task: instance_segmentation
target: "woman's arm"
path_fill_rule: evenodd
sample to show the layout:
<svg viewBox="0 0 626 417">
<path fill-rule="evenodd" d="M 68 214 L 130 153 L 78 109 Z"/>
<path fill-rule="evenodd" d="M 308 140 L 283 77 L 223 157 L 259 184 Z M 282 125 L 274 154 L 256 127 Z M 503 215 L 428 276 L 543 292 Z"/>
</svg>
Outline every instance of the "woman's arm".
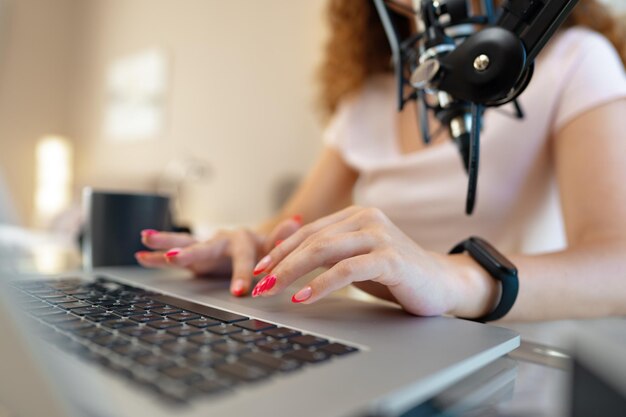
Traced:
<svg viewBox="0 0 626 417">
<path fill-rule="evenodd" d="M 540 320 L 626 315 L 626 98 L 593 109 L 577 117 L 555 134 L 554 141 L 554 156 L 568 243 L 567 250 L 536 256 L 508 255 L 518 268 L 520 280 L 520 292 L 516 303 L 505 320 Z M 475 300 L 473 304 L 469 302 L 459 304 L 455 314 L 466 317 L 477 317 L 491 308 L 498 289 L 489 276 L 466 256 L 450 257 L 463 272 L 466 295 L 460 299 Z M 477 300 L 475 294 L 481 295 Z"/>
<path fill-rule="evenodd" d="M 302 216 L 303 221 L 308 222 L 327 215 L 350 205 L 352 201 L 352 190 L 358 176 L 357 172 L 347 165 L 336 150 L 330 147 L 325 147 L 315 164 L 307 176 L 281 210 L 279 214 L 261 225 L 257 230 L 267 233 L 283 220 L 297 214 Z"/>
<path fill-rule="evenodd" d="M 568 249 L 539 256 L 509 255 L 518 268 L 520 277 L 520 292 L 517 302 L 506 318 L 513 320 L 541 320 L 626 314 L 626 171 L 623 167 L 626 156 L 626 141 L 620 138 L 626 130 L 626 99 L 604 105 L 581 115 L 555 135 L 555 149 L 556 167 L 568 237 Z M 379 209 L 350 207 L 303 226 L 258 262 L 256 269 L 268 273 L 254 288 L 252 296 L 272 296 L 284 290 L 299 277 L 321 266 L 329 266 L 328 270 L 317 276 L 293 295 L 292 302 L 310 304 L 349 284 L 354 283 L 383 297 L 398 302 L 408 312 L 418 315 L 452 314 L 461 317 L 472 318 L 481 317 L 492 310 L 499 297 L 499 285 L 468 255 L 443 255 L 424 250 L 401 231 Z"/>
</svg>

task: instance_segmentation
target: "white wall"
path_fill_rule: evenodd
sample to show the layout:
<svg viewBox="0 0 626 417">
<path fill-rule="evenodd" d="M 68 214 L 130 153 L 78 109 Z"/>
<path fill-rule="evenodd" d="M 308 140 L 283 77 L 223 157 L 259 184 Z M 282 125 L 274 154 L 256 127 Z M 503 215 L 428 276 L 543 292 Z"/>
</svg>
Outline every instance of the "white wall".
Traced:
<svg viewBox="0 0 626 417">
<path fill-rule="evenodd" d="M 320 56 L 323 33 L 322 12 L 324 1 L 258 0 L 233 1 L 213 0 L 83 0 L 80 4 L 80 17 L 72 105 L 71 134 L 77 145 L 77 176 L 81 184 L 108 188 L 151 189 L 164 166 L 173 159 L 188 156 L 206 158 L 214 168 L 214 177 L 208 185 L 196 187 L 196 207 L 185 207 L 196 223 L 200 217 L 219 223 L 256 222 L 271 213 L 271 185 L 284 174 L 304 174 L 321 148 L 319 120 L 313 110 L 314 70 Z M 152 46 L 164 47 L 171 59 L 171 79 L 167 128 L 162 138 L 136 143 L 120 143 L 107 140 L 101 133 L 106 68 L 113 60 Z"/>
<path fill-rule="evenodd" d="M 75 16 L 74 4 L 78 0 L 4 0 L 2 4 L 2 18 L 0 22 L 0 176 L 4 176 L 8 191 L 14 200 L 21 222 L 28 224 L 32 218 L 34 179 L 35 142 L 43 135 L 53 133 L 64 134 L 68 128 L 68 114 L 67 103 L 68 97 Z"/>
</svg>

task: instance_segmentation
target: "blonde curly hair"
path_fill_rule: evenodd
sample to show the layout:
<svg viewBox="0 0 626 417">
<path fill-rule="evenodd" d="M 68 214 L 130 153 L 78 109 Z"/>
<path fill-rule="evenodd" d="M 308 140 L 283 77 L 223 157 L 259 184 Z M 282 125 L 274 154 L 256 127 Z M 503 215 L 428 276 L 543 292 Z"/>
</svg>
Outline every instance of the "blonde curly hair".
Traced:
<svg viewBox="0 0 626 417">
<path fill-rule="evenodd" d="M 373 75 L 391 71 L 391 54 L 387 39 L 372 0 L 329 0 L 327 8 L 327 21 L 330 28 L 330 35 L 326 45 L 324 59 L 319 69 L 319 106 L 325 118 L 333 114 L 342 98 L 349 94 L 359 90 L 367 79 Z M 578 25 L 587 27 L 604 35 L 615 47 L 626 66 L 626 29 L 624 23 L 619 21 L 608 9 L 597 0 L 580 0 L 565 23 L 565 27 Z M 405 36 L 409 33 L 408 20 L 399 18 L 396 25 L 401 35 Z"/>
</svg>

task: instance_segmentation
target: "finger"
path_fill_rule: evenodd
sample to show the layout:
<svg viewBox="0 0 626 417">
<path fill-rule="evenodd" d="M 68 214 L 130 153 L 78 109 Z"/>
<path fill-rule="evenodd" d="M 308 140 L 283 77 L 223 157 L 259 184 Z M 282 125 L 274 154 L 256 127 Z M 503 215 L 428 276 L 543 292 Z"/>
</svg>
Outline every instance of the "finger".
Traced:
<svg viewBox="0 0 626 417">
<path fill-rule="evenodd" d="M 139 264 L 145 267 L 152 268 L 160 268 L 169 266 L 164 256 L 164 252 L 160 251 L 154 251 L 156 252 L 148 251 L 139 251 L 134 254 L 135 258 Z"/>
<path fill-rule="evenodd" d="M 336 234 L 330 233 L 319 236 L 315 234 L 309 244 L 298 248 L 291 253 L 274 268 L 269 275 L 259 282 L 257 294 L 270 296 L 278 293 L 300 277 L 322 266 L 333 265 L 343 260 L 370 252 L 376 244 L 375 238 L 369 233 L 365 231 L 352 231 L 347 233 Z M 267 279 L 272 281 L 268 288 Z"/>
<path fill-rule="evenodd" d="M 184 248 L 173 248 L 164 254 L 164 257 L 169 264 L 181 267 L 192 268 L 196 271 L 201 272 L 208 272 L 219 262 L 220 258 L 224 256 L 227 248 L 228 240 L 226 236 L 219 235 L 207 241 L 193 244 Z"/>
<path fill-rule="evenodd" d="M 330 215 L 319 219 L 302 227 L 280 244 L 272 249 L 268 254 L 261 259 L 254 269 L 254 274 L 257 275 L 263 272 L 270 270 L 311 235 L 333 224 L 337 223 L 354 215 L 360 209 L 357 207 L 350 207 Z"/>
<path fill-rule="evenodd" d="M 294 217 L 281 221 L 270 233 L 267 238 L 264 244 L 264 253 L 267 253 L 271 251 L 273 247 L 274 247 L 281 243 L 290 236 L 294 234 L 297 230 L 301 228 L 302 226 L 301 220 L 295 216 Z"/>
<path fill-rule="evenodd" d="M 342 288 L 354 282 L 360 282 L 374 280 L 381 276 L 384 272 L 385 264 L 379 261 L 378 257 L 371 254 L 366 254 L 345 259 L 339 262 L 335 265 L 312 280 L 309 284 L 298 291 L 292 297 L 292 303 L 310 304 L 317 301 L 333 292 Z"/>
<path fill-rule="evenodd" d="M 233 295 L 238 296 L 242 296 L 248 292 L 251 286 L 252 272 L 256 259 L 256 255 L 257 247 L 254 236 L 248 231 L 244 230 L 240 230 L 233 233 L 230 238 L 228 251 L 232 261 L 232 278 L 230 290 Z"/>
<path fill-rule="evenodd" d="M 165 250 L 177 247 L 185 247 L 190 245 L 196 243 L 196 239 L 189 234 L 185 233 L 163 232 L 150 229 L 141 231 L 141 239 L 143 244 L 148 247 L 156 250 L 165 249 Z"/>
</svg>

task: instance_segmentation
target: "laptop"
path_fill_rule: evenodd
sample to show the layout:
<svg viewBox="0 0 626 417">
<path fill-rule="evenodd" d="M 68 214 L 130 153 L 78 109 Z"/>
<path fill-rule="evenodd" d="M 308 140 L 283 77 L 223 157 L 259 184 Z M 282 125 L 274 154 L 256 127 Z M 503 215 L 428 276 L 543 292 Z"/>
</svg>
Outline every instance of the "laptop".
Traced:
<svg viewBox="0 0 626 417">
<path fill-rule="evenodd" d="M 13 384 L 3 372 L 0 394 L 0 410 L 22 398 L 26 407 L 49 398 L 48 415 L 137 416 L 243 416 L 248 415 L 297 416 L 398 416 L 518 347 L 520 337 L 511 330 L 448 317 L 422 318 L 411 316 L 391 304 L 363 302 L 333 295 L 312 305 L 292 305 L 288 292 L 272 298 L 234 298 L 228 293 L 229 279 L 195 279 L 183 271 L 167 270 L 158 271 L 126 267 L 97 269 L 89 273 L 65 274 L 55 277 L 3 275 L 10 284 L 3 292 L 11 302 L 10 314 L 0 310 L 2 328 L 2 370 L 20 363 L 31 364 L 15 376 L 32 380 L 24 385 Z M 8 309 L 6 303 L 0 303 L 0 309 Z M 20 333 L 11 335 L 10 328 Z"/>
</svg>

